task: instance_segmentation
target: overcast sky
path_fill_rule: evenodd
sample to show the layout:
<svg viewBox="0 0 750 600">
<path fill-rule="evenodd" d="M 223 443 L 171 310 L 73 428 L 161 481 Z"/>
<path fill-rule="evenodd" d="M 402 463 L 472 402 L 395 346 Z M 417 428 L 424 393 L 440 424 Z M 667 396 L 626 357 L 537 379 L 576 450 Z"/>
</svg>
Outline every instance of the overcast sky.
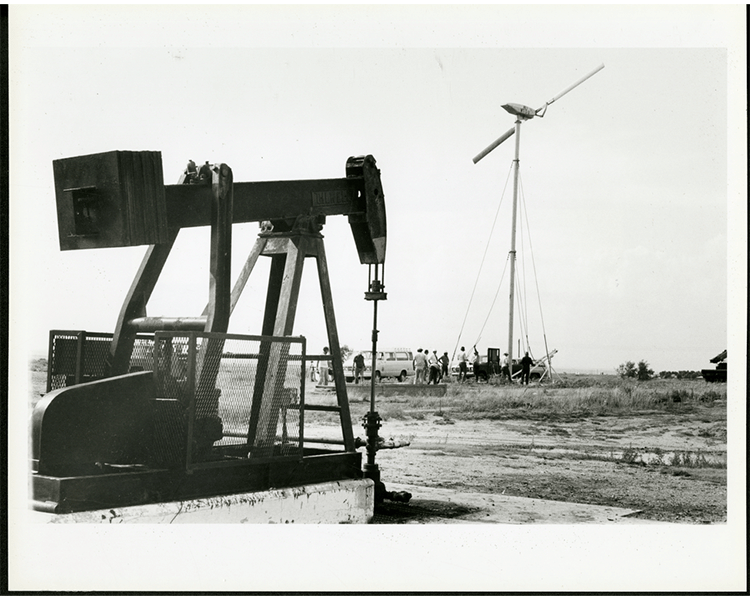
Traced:
<svg viewBox="0 0 750 600">
<path fill-rule="evenodd" d="M 622 8 L 590 7 L 415 7 L 222 7 L 20 7 L 11 10 L 11 195 L 13 324 L 22 327 L 26 350 L 44 354 L 50 328 L 111 331 L 146 247 L 60 252 L 58 243 L 52 160 L 112 150 L 161 150 L 166 183 L 175 183 L 188 160 L 229 163 L 237 181 L 343 177 L 348 156 L 372 153 L 381 171 L 388 215 L 386 301 L 379 306 L 380 347 L 427 347 L 452 354 L 456 344 L 507 347 L 509 273 L 501 279 L 510 247 L 512 138 L 476 165 L 470 159 L 514 123 L 500 105 L 512 102 L 538 107 L 603 62 L 604 69 L 522 127 L 518 283 L 525 300 L 518 302 L 514 339 L 538 357 L 556 347 L 558 368 L 609 370 L 628 360 L 647 359 L 654 369 L 701 369 L 727 345 L 728 205 L 728 165 L 745 147 L 729 146 L 729 7 Z M 363 300 L 368 270 L 359 264 L 346 218 L 332 216 L 324 230 L 341 344 L 369 348 L 373 306 Z M 150 315 L 195 316 L 201 312 L 208 295 L 208 228 L 182 231 L 148 309 Z M 312 349 L 326 344 L 318 285 L 312 263 L 308 264 L 294 334 L 307 336 Z M 262 259 L 229 325 L 232 332 L 259 334 L 269 261 Z M 233 273 L 238 273 L 257 235 L 255 223 L 235 227 Z"/>
</svg>

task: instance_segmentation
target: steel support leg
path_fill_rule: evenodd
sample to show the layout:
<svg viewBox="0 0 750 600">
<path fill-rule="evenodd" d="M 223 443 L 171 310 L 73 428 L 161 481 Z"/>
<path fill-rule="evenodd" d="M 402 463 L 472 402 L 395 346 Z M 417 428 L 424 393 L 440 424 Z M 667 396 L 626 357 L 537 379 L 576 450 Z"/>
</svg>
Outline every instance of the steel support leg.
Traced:
<svg viewBox="0 0 750 600">
<path fill-rule="evenodd" d="M 109 376 L 124 374 L 128 372 L 134 343 L 137 332 L 137 328 L 130 323 L 132 319 L 146 316 L 146 307 L 151 295 L 174 244 L 179 230 L 170 230 L 170 238 L 166 243 L 149 246 L 128 292 L 120 312 L 110 348 L 109 365 L 108 372 Z"/>
</svg>

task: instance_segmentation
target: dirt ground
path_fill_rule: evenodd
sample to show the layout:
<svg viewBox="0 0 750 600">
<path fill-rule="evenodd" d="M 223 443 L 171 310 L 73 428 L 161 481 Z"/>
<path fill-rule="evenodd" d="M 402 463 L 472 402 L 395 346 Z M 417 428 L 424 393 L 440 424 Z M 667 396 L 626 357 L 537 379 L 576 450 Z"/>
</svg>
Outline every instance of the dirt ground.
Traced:
<svg viewBox="0 0 750 600">
<path fill-rule="evenodd" d="M 475 492 L 627 508 L 634 513 L 632 518 L 685 523 L 714 523 L 727 521 L 727 484 L 726 401 L 718 401 L 690 414 L 653 413 L 648 415 L 586 418 L 545 422 L 523 419 L 463 420 L 451 416 L 451 408 L 410 410 L 408 398 L 378 398 L 377 410 L 381 415 L 398 414 L 398 418 L 384 418 L 380 434 L 386 440 L 410 444 L 399 448 L 379 451 L 376 459 L 388 491 L 399 491 L 399 485 L 429 487 L 458 492 Z M 370 404 L 353 398 L 350 403 L 355 436 L 366 437 L 361 422 Z M 33 403 L 45 389 L 45 373 L 31 371 Z M 332 392 L 310 390 L 308 403 L 332 399 Z M 336 424 L 311 423 L 305 427 L 309 436 Z M 434 510 L 456 514 L 462 507 L 445 505 Z M 389 520 L 398 523 L 398 515 Z"/>
<path fill-rule="evenodd" d="M 398 491 L 399 484 L 451 489 L 460 492 L 475 492 L 627 508 L 635 512 L 634 518 L 685 523 L 713 523 L 727 521 L 726 432 L 726 403 L 718 402 L 693 415 L 659 414 L 628 417 L 598 417 L 546 423 L 526 420 L 462 420 L 449 417 L 451 407 L 444 407 L 442 416 L 426 414 L 404 419 L 385 419 L 381 431 L 381 437 L 409 443 L 407 447 L 379 451 L 376 461 L 389 491 Z M 352 420 L 355 424 L 355 435 L 365 436 L 358 424 L 369 406 L 362 402 L 352 402 Z M 384 398 L 378 401 L 378 412 L 387 413 L 390 404 L 397 402 L 408 405 L 408 401 Z"/>
<path fill-rule="evenodd" d="M 512 418 L 475 420 L 458 418 L 448 403 L 439 410 L 424 408 L 410 409 L 409 398 L 384 398 L 377 400 L 377 410 L 382 415 L 394 414 L 396 418 L 384 418 L 380 434 L 385 439 L 410 445 L 378 452 L 377 459 L 382 479 L 390 491 L 399 491 L 399 484 L 453 490 L 457 493 L 474 492 L 626 508 L 634 518 L 681 523 L 714 523 L 727 521 L 727 488 L 726 401 L 717 401 L 689 413 L 660 411 L 632 416 L 607 416 L 544 421 Z M 355 436 L 365 436 L 361 423 L 362 416 L 369 410 L 369 403 L 352 399 L 350 403 Z M 445 510 L 460 510 L 454 505 Z"/>
</svg>

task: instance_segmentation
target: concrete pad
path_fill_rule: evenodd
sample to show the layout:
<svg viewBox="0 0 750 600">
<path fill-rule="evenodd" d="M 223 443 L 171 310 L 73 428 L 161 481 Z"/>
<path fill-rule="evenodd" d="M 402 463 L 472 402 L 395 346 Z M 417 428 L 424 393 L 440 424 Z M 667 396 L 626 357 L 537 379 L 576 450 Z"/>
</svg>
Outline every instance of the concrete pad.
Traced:
<svg viewBox="0 0 750 600">
<path fill-rule="evenodd" d="M 493 523 L 518 524 L 576 524 L 581 523 L 604 524 L 664 524 L 660 522 L 626 517 L 636 515 L 639 511 L 625 508 L 574 503 L 492 494 L 465 492 L 458 492 L 454 490 L 397 484 L 391 484 L 387 486 L 390 491 L 407 491 L 413 495 L 408 505 L 398 506 L 398 503 L 387 503 L 374 518 L 374 523 L 470 524 Z"/>
<path fill-rule="evenodd" d="M 79 523 L 98 524 L 169 524 L 173 523 L 208 524 L 273 524 L 277 523 L 334 524 L 348 523 L 365 524 L 371 520 L 374 510 L 374 483 L 368 479 L 355 480 L 343 480 L 311 485 L 249 493 L 227 495 L 189 500 L 106 509 L 57 515 L 48 513 L 34 512 L 32 522 L 63 524 Z"/>
</svg>

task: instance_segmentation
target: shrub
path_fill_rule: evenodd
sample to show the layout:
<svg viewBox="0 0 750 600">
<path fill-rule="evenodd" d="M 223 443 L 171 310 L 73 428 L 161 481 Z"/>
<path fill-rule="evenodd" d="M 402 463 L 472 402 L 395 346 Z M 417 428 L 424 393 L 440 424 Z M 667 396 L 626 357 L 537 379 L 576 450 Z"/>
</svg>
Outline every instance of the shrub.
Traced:
<svg viewBox="0 0 750 600">
<path fill-rule="evenodd" d="M 637 369 L 637 377 L 639 381 L 647 381 L 653 378 L 654 372 L 649 366 L 648 362 L 642 359 L 638 362 Z"/>
<path fill-rule="evenodd" d="M 642 359 L 636 364 L 631 361 L 621 364 L 616 370 L 617 374 L 623 379 L 628 378 L 637 379 L 640 381 L 647 381 L 653 378 L 654 372 L 649 366 L 648 362 Z"/>
<path fill-rule="evenodd" d="M 617 374 L 622 378 L 633 378 L 637 377 L 638 371 L 635 364 L 631 360 L 618 366 L 616 370 Z"/>
<path fill-rule="evenodd" d="M 701 372 L 699 371 L 694 371 L 682 370 L 680 371 L 660 371 L 658 375 L 661 379 L 698 379 L 702 377 Z"/>
<path fill-rule="evenodd" d="M 721 399 L 721 394 L 714 390 L 708 390 L 701 393 L 697 398 L 699 402 L 708 403 L 712 403 L 716 401 Z"/>
</svg>

